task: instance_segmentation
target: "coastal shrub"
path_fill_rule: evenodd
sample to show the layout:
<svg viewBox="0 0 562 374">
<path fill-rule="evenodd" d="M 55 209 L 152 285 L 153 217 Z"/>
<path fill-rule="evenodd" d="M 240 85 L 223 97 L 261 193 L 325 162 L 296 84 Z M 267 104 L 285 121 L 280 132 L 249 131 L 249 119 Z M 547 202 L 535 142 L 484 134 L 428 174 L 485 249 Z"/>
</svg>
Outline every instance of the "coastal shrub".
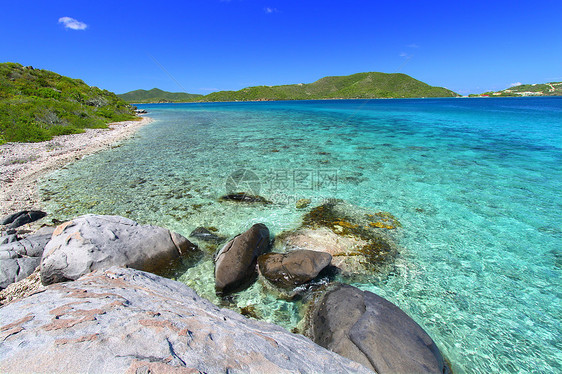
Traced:
<svg viewBox="0 0 562 374">
<path fill-rule="evenodd" d="M 4 138 L 4 142 L 38 142 L 48 140 L 52 137 L 47 130 L 37 126 L 38 125 L 28 122 L 18 122 L 16 125 L 7 127 L 2 129 L 2 137 Z"/>
<path fill-rule="evenodd" d="M 82 129 L 76 128 L 72 126 L 68 126 L 56 125 L 58 126 L 54 126 L 49 129 L 49 133 L 53 136 L 58 135 L 67 135 L 81 133 L 85 131 Z"/>
<path fill-rule="evenodd" d="M 0 144 L 7 142 L 34 142 L 48 140 L 56 135 L 71 134 L 82 132 L 86 128 L 101 128 L 106 127 L 107 123 L 129 120 L 136 118 L 133 108 L 113 93 L 96 87 L 90 87 L 80 80 L 62 76 L 53 72 L 26 67 L 15 63 L 0 63 Z"/>
</svg>

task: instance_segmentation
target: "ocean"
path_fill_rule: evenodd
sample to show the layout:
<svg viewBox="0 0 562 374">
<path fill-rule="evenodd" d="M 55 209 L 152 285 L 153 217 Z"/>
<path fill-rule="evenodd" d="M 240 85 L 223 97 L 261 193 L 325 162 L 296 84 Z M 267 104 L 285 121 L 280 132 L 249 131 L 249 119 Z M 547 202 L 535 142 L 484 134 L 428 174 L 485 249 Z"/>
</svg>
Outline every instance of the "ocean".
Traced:
<svg viewBox="0 0 562 374">
<path fill-rule="evenodd" d="M 457 373 L 553 373 L 562 371 L 562 97 L 538 98 L 348 100 L 140 105 L 155 121 L 115 148 L 82 159 L 44 178 L 39 185 L 48 212 L 60 221 L 85 213 L 121 215 L 140 222 L 160 225 L 188 236 L 197 226 L 215 227 L 220 235 L 231 238 L 259 221 L 267 225 L 273 235 L 298 227 L 307 209 L 295 209 L 297 199 L 311 199 L 311 208 L 329 199 L 340 199 L 366 210 L 391 212 L 400 222 L 400 251 L 390 271 L 353 285 L 389 299 L 416 320 L 432 337 Z M 278 300 L 258 283 L 235 297 L 234 307 L 251 307 L 262 319 L 280 324 L 290 330 L 297 325 L 302 316 L 302 303 Z M 214 294 L 213 263 L 209 255 L 176 278 L 217 304 L 221 304 Z M 267 206 L 226 204 L 217 201 L 221 195 L 241 189 L 249 190 L 274 202 Z"/>
</svg>

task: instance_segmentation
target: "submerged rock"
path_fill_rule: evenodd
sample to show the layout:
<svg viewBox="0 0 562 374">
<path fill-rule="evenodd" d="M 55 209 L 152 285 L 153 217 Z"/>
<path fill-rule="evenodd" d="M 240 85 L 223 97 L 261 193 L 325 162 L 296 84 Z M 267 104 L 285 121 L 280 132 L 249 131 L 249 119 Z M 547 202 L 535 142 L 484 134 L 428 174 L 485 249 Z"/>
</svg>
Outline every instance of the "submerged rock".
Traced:
<svg viewBox="0 0 562 374">
<path fill-rule="evenodd" d="M 305 215 L 301 227 L 295 230 L 281 233 L 275 240 L 275 250 L 281 251 L 286 250 L 304 249 L 329 253 L 332 257 L 332 264 L 341 270 L 343 276 L 354 278 L 379 272 L 397 255 L 396 230 L 401 225 L 393 216 L 385 212 L 371 214 L 364 210 L 342 202 L 337 201 L 318 206 Z"/>
<path fill-rule="evenodd" d="M 296 201 L 296 205 L 295 203 L 297 209 L 303 209 L 309 206 L 311 202 L 311 200 L 309 199 L 298 199 L 300 200 Z"/>
<path fill-rule="evenodd" d="M 364 365 L 380 374 L 391 373 L 449 373 L 449 369 L 436 345 L 429 335 L 412 319 L 394 304 L 370 292 L 360 290 L 349 285 L 338 285 L 326 293 L 320 301 L 311 310 L 309 317 L 309 327 L 305 334 L 320 345 Z"/>
<path fill-rule="evenodd" d="M 28 223 L 34 222 L 46 216 L 47 214 L 41 211 L 35 210 L 27 211 L 22 211 L 15 213 L 6 216 L 0 220 L 0 225 L 8 225 L 8 229 L 9 228 L 13 229 L 24 225 Z"/>
<path fill-rule="evenodd" d="M 189 373 L 369 373 L 366 368 L 317 345 L 304 336 L 293 334 L 275 325 L 246 318 L 230 310 L 221 309 L 202 298 L 184 284 L 136 270 L 113 267 L 105 271 L 95 271 L 76 281 L 49 286 L 45 291 L 0 307 L 0 372 L 77 372 Z"/>
<path fill-rule="evenodd" d="M 285 288 L 293 288 L 296 286 L 304 284 L 312 280 L 318 276 L 320 272 L 330 265 L 332 258 L 330 254 L 322 252 L 307 250 L 297 250 L 286 253 L 271 253 L 263 255 L 258 258 L 258 264 L 260 273 L 269 281 L 277 286 Z"/>
<path fill-rule="evenodd" d="M 269 249 L 269 229 L 263 224 L 259 223 L 254 225 L 247 231 L 237 236 L 226 244 L 218 253 L 215 259 L 215 288 L 217 295 L 225 295 L 245 288 L 251 284 L 257 277 L 257 272 L 256 265 L 258 256 L 266 253 Z"/>
<path fill-rule="evenodd" d="M 221 242 L 225 240 L 225 238 L 219 236 L 213 233 L 204 227 L 198 227 L 190 233 L 189 237 L 191 237 L 204 241 L 217 242 Z"/>
<path fill-rule="evenodd" d="M 224 202 L 228 201 L 242 203 L 254 203 L 267 204 L 271 204 L 271 202 L 261 196 L 249 194 L 244 192 L 236 192 L 238 193 L 233 193 L 220 197 L 219 201 Z"/>
<path fill-rule="evenodd" d="M 359 251 L 368 244 L 366 241 L 354 238 L 343 237 L 326 228 L 319 228 L 317 229 L 299 229 L 294 231 L 283 233 L 275 240 L 275 250 L 284 249 L 291 251 L 302 249 L 328 253 L 332 258 L 332 265 L 336 266 L 345 276 L 350 276 L 357 273 L 363 274 L 372 272 L 368 268 L 368 263 L 365 256 Z"/>
<path fill-rule="evenodd" d="M 199 256 L 198 248 L 181 235 L 160 227 L 147 225 L 142 226 L 131 220 L 117 216 L 85 215 L 64 223 L 57 227 L 50 242 L 46 245 L 41 264 L 41 278 L 44 285 L 70 280 L 74 280 L 85 274 L 98 269 L 105 269 L 111 266 L 124 266 L 160 274 L 166 274 L 181 264 L 182 260 Z"/>
<path fill-rule="evenodd" d="M 189 236 L 191 240 L 192 239 L 197 243 L 199 247 L 207 256 L 211 256 L 217 252 L 219 245 L 224 244 L 228 239 L 215 233 L 210 230 L 214 227 L 211 227 L 208 229 L 204 227 L 199 227 L 193 230 Z"/>
<path fill-rule="evenodd" d="M 308 227 L 327 227 L 337 232 L 360 235 L 357 229 L 380 228 L 378 229 L 394 230 L 402 226 L 400 223 L 390 212 L 381 212 L 371 213 L 363 209 L 344 202 L 340 200 L 337 200 L 320 205 L 314 208 L 303 217 L 303 226 Z"/>
</svg>

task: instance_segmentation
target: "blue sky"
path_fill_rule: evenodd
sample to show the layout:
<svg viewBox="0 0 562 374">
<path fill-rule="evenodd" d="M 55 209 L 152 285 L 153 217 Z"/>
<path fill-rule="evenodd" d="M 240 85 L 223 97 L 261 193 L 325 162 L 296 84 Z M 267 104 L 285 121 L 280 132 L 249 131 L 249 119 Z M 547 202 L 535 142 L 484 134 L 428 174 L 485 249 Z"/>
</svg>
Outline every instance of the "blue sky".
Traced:
<svg viewBox="0 0 562 374">
<path fill-rule="evenodd" d="M 54 71 L 118 93 L 156 87 L 173 92 L 207 93 L 218 90 L 236 90 L 247 86 L 308 83 L 328 75 L 346 75 L 366 71 L 401 72 L 432 85 L 443 86 L 462 94 L 504 89 L 515 83 L 538 83 L 562 80 L 562 1 L 462 1 L 398 1 L 348 0 L 344 1 L 262 0 L 106 1 L 52 1 L 6 1 L 2 6 L 2 21 L 0 25 L 0 62 L 10 61 Z"/>
</svg>

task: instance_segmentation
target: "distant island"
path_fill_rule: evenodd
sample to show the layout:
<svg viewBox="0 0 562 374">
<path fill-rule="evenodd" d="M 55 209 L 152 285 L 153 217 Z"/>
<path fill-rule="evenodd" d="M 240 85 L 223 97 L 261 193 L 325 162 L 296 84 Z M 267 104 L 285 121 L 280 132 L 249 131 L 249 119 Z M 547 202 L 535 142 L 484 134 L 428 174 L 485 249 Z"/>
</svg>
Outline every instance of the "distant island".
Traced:
<svg viewBox="0 0 562 374">
<path fill-rule="evenodd" d="M 89 86 L 80 79 L 74 79 L 46 70 L 42 70 L 16 63 L 0 63 L 0 144 L 8 142 L 37 142 L 51 139 L 55 135 L 71 134 L 83 132 L 85 128 L 105 128 L 108 123 L 135 119 L 134 108 L 112 92 Z"/>
<path fill-rule="evenodd" d="M 377 72 L 367 72 L 344 76 L 337 76 L 325 77 L 312 83 L 304 83 L 275 86 L 257 86 L 245 88 L 238 91 L 222 91 L 211 93 L 205 96 L 183 93 L 173 93 L 160 90 L 156 88 L 148 91 L 144 90 L 138 90 L 118 95 L 122 99 L 132 103 L 186 102 L 261 101 L 286 100 L 346 99 L 400 98 L 441 97 L 458 97 L 459 95 L 452 91 L 445 88 L 431 86 L 415 79 L 405 74 L 397 73 L 390 74 Z"/>
<path fill-rule="evenodd" d="M 132 103 L 158 103 L 181 102 L 188 102 L 195 101 L 204 97 L 204 95 L 198 94 L 192 94 L 181 92 L 174 93 L 161 90 L 157 88 L 154 88 L 150 90 L 146 90 L 140 89 L 117 95 L 117 96 L 126 101 Z"/>
<path fill-rule="evenodd" d="M 538 84 L 524 84 L 518 85 L 499 91 L 491 91 L 480 94 L 468 95 L 471 97 L 510 97 L 533 96 L 562 96 L 562 82 L 548 82 L 550 83 Z"/>
</svg>

